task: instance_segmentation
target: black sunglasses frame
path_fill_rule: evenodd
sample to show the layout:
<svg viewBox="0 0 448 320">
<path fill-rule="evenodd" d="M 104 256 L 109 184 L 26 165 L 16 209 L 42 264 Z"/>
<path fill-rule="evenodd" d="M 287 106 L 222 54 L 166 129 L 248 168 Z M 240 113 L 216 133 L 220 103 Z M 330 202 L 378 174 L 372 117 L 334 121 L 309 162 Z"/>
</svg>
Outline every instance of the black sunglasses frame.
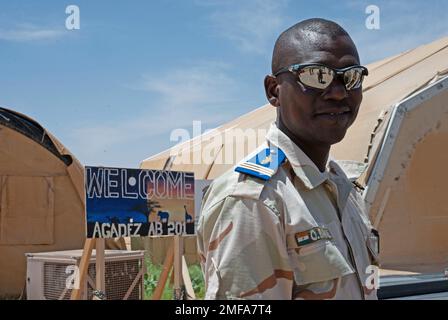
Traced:
<svg viewBox="0 0 448 320">
<path fill-rule="evenodd" d="M 362 69 L 362 77 L 361 84 L 358 88 L 347 89 L 345 81 L 343 81 L 344 87 L 349 91 L 351 90 L 355 90 L 361 87 L 363 81 L 365 76 L 368 76 L 369 73 L 366 67 L 360 65 L 356 65 L 350 66 L 346 68 L 340 69 L 333 68 L 323 64 L 315 63 L 310 63 L 308 64 L 294 64 L 287 67 L 282 68 L 273 75 L 276 77 L 281 73 L 290 72 L 294 74 L 302 69 L 306 67 L 318 66 L 327 68 L 333 71 L 337 75 L 333 78 L 333 82 L 337 78 L 342 77 L 342 81 L 344 78 L 344 74 L 351 69 L 358 68 Z M 317 90 L 325 90 L 331 83 L 325 88 L 317 88 L 303 83 L 297 75 L 296 81 L 300 83 L 306 87 L 311 88 Z"/>
</svg>

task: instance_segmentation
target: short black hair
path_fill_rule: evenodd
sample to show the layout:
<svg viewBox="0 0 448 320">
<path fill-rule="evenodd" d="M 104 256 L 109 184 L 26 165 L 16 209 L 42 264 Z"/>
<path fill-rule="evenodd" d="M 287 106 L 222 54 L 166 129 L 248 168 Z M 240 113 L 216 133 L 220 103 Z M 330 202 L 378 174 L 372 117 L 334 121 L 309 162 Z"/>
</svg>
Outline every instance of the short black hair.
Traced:
<svg viewBox="0 0 448 320">
<path fill-rule="evenodd" d="M 272 59 L 272 73 L 275 74 L 280 68 L 285 67 L 283 61 L 289 52 L 297 52 L 298 47 L 306 47 L 316 36 L 317 33 L 334 39 L 340 36 L 350 36 L 338 23 L 320 18 L 312 18 L 300 22 L 292 26 L 280 34 L 275 43 Z"/>
</svg>

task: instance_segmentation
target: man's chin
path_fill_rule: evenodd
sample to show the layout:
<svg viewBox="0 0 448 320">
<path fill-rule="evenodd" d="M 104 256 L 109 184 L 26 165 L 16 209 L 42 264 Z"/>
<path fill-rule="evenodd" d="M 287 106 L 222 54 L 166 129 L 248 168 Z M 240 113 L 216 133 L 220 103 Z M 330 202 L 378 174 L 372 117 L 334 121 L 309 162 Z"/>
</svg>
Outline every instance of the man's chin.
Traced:
<svg viewBox="0 0 448 320">
<path fill-rule="evenodd" d="M 346 131 L 342 132 L 330 132 L 330 133 L 325 135 L 325 137 L 321 137 L 321 142 L 327 145 L 332 145 L 336 144 L 340 142 L 344 139 L 346 132 Z"/>
</svg>

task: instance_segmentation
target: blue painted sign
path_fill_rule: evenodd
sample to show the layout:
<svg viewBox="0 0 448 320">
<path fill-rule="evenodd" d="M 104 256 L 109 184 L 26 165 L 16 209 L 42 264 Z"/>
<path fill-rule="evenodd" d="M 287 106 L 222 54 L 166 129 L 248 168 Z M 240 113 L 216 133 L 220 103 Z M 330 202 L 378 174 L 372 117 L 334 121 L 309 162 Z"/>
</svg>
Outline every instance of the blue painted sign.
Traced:
<svg viewBox="0 0 448 320">
<path fill-rule="evenodd" d="M 147 236 L 180 235 L 194 234 L 194 174 L 185 172 L 100 167 L 99 167 L 85 167 L 85 182 L 87 237 L 92 238 L 134 237 Z"/>
</svg>

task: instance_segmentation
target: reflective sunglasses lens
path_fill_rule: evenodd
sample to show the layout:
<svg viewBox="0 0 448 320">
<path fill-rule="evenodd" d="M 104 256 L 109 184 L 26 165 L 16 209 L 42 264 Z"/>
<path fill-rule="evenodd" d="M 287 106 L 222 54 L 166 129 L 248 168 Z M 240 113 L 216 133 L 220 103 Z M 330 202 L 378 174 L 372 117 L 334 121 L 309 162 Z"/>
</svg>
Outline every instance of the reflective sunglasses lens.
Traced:
<svg viewBox="0 0 448 320">
<path fill-rule="evenodd" d="M 344 74 L 344 81 L 347 90 L 357 89 L 362 85 L 363 77 L 363 69 L 361 68 L 352 68 L 354 69 L 347 70 Z"/>
<path fill-rule="evenodd" d="M 298 77 L 301 83 L 312 88 L 323 89 L 327 88 L 330 85 L 334 78 L 334 72 L 330 69 L 326 67 L 322 66 L 309 66 L 305 67 L 298 71 Z"/>
</svg>

